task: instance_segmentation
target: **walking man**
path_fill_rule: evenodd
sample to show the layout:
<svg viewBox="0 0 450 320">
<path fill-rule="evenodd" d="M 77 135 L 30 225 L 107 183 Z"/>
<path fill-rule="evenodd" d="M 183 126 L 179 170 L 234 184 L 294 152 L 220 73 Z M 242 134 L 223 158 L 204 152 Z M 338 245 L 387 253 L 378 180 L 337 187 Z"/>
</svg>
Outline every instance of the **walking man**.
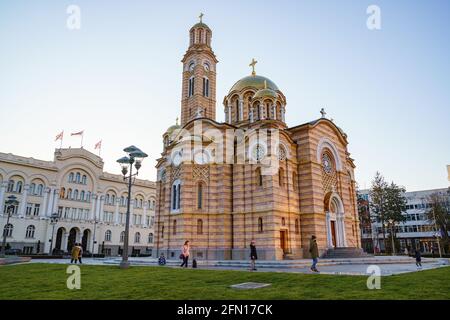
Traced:
<svg viewBox="0 0 450 320">
<path fill-rule="evenodd" d="M 255 271 L 257 270 L 256 267 L 257 253 L 255 244 L 255 240 L 252 240 L 250 246 L 250 253 L 251 265 L 250 269 L 251 271 Z"/>
<path fill-rule="evenodd" d="M 310 247 L 309 251 L 311 255 L 312 261 L 311 271 L 315 272 L 319 272 L 316 267 L 318 260 L 319 255 L 318 248 L 315 235 L 312 235 L 310 242 Z"/>
</svg>

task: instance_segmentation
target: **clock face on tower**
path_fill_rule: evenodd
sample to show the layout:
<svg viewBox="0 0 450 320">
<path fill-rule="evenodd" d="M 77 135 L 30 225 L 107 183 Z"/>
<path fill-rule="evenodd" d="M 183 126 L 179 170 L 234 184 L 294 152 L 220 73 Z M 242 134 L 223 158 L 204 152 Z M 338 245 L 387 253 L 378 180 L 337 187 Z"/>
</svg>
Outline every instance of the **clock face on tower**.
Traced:
<svg viewBox="0 0 450 320">
<path fill-rule="evenodd" d="M 208 63 L 204 63 L 204 67 L 205 71 L 209 72 L 210 68 Z"/>
</svg>

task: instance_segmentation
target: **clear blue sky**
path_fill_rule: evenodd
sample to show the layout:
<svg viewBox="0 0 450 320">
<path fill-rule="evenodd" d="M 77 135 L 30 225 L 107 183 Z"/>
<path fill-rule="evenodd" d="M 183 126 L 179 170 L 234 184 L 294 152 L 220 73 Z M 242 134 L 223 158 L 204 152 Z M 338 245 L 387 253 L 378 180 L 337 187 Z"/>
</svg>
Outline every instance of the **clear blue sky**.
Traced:
<svg viewBox="0 0 450 320">
<path fill-rule="evenodd" d="M 271 78 L 287 97 L 287 124 L 293 126 L 318 118 L 320 108 L 324 107 L 331 118 L 349 135 L 349 150 L 357 165 L 356 176 L 361 188 L 369 187 L 376 170 L 411 191 L 448 186 L 446 168 L 450 161 L 450 1 L 444 1 L 186 1 L 81 1 L 38 1 L 4 0 L 0 2 L 0 110 L 1 128 L 0 151 L 47 160 L 52 160 L 54 148 L 60 145 L 54 141 L 54 136 L 64 128 L 66 135 L 64 146 L 78 147 L 80 139 L 68 137 L 70 132 L 85 130 L 84 147 L 94 152 L 94 143 L 103 138 L 102 154 L 107 172 L 120 173 L 115 160 L 122 156 L 122 148 L 133 143 L 151 155 L 142 168 L 142 178 L 156 179 L 155 162 L 162 149 L 161 135 L 180 113 L 182 57 L 188 45 L 188 29 L 197 22 L 200 11 L 205 13 L 204 21 L 213 29 L 213 48 L 219 60 L 217 82 L 217 121 L 224 121 L 222 99 L 234 82 L 250 73 L 249 62 L 254 57 L 258 60 L 257 73 Z M 381 30 L 371 31 L 366 28 L 366 7 L 376 3 L 381 9 Z M 71 31 L 66 28 L 67 6 L 76 3 L 81 9 L 81 30 Z"/>
</svg>

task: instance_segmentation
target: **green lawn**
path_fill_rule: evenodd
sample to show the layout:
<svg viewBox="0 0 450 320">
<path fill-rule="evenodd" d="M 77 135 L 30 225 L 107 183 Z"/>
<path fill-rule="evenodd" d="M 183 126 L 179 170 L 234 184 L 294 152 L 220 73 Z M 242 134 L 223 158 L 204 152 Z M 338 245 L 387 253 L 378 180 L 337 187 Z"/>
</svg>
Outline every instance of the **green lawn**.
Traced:
<svg viewBox="0 0 450 320">
<path fill-rule="evenodd" d="M 66 286 L 66 265 L 50 264 L 23 264 L 0 267 L 0 299 L 450 299 L 450 267 L 386 277 L 381 278 L 381 290 L 368 290 L 366 286 L 367 276 L 345 276 L 265 272 L 252 273 L 241 271 L 231 271 L 180 269 L 164 267 L 133 267 L 127 270 L 122 270 L 114 266 L 81 266 L 81 290 L 69 290 Z M 249 281 L 271 283 L 270 287 L 254 290 L 237 290 L 229 288 L 230 285 Z"/>
</svg>

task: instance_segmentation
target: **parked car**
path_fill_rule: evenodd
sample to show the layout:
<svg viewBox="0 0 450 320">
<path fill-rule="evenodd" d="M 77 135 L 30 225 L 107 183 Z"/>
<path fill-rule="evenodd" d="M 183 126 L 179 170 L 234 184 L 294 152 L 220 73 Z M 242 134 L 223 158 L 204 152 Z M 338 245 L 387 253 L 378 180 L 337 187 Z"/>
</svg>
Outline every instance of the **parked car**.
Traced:
<svg viewBox="0 0 450 320">
<path fill-rule="evenodd" d="M 19 249 L 7 249 L 6 251 L 5 249 L 5 254 L 8 255 L 17 255 L 21 254 L 21 250 Z"/>
</svg>

